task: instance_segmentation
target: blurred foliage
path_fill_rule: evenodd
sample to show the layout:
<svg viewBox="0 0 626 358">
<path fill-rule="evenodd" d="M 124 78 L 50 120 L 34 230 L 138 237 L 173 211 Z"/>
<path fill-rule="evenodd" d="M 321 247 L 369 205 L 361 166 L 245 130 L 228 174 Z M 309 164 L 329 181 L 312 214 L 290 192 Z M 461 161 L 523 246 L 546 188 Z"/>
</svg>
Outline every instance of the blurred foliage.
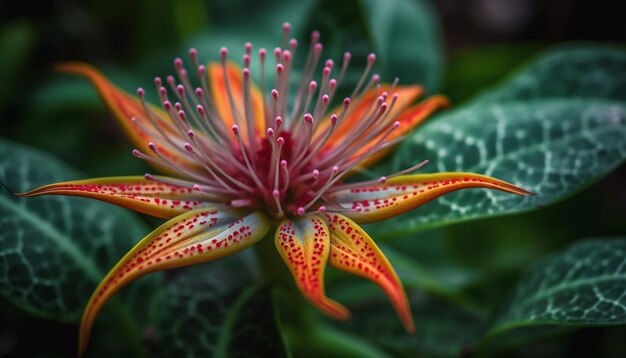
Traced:
<svg viewBox="0 0 626 358">
<path fill-rule="evenodd" d="M 18 84 L 20 79 L 19 75 L 25 71 L 25 67 L 30 63 L 36 41 L 36 33 L 32 25 L 25 21 L 14 21 L 14 22 L 3 24 L 0 30 L 0 51 L 3 55 L 0 58 L 0 75 L 3 85 L 0 89 L 0 111 L 3 110 L 13 95 L 13 91 L 20 87 Z"/>
<path fill-rule="evenodd" d="M 201 357 L 243 357 L 258 356 L 285 357 L 289 355 L 275 316 L 270 287 L 256 284 L 253 279 L 253 268 L 249 263 L 252 259 L 247 256 L 253 252 L 249 251 L 233 256 L 204 265 L 191 267 L 171 282 L 162 296 L 156 309 L 159 313 L 153 345 L 154 355 L 166 357 L 191 355 Z"/>
<path fill-rule="evenodd" d="M 494 85 L 502 79 L 503 74 L 518 66 L 530 56 L 542 49 L 546 45 L 537 43 L 517 43 L 515 44 L 502 44 L 465 49 L 457 53 L 449 59 L 442 91 L 452 102 L 454 106 L 462 103 L 476 94 L 476 90 Z"/>
<path fill-rule="evenodd" d="M 569 301 L 593 303 L 592 297 L 610 300 L 597 307 L 595 313 L 613 312 L 612 320 L 595 317 L 594 325 L 623 325 L 623 300 L 612 291 L 624 287 L 624 272 L 617 270 L 613 281 L 548 301 L 554 314 L 547 323 L 525 299 L 545 296 L 561 286 L 537 281 L 599 274 L 625 263 L 623 239 L 576 241 L 586 237 L 624 235 L 626 195 L 623 189 L 624 134 L 624 50 L 591 43 L 551 47 L 544 43 L 507 43 L 464 49 L 445 59 L 439 19 L 431 1 L 392 0 L 387 2 L 367 0 L 247 1 L 174 0 L 125 2 L 60 0 L 42 3 L 13 17 L 8 1 L 1 4 L 0 49 L 0 136 L 42 149 L 78 168 L 79 172 L 34 149 L 3 140 L 0 176 L 13 191 L 63 178 L 136 174 L 150 170 L 130 154 L 130 148 L 93 89 L 84 80 L 51 73 L 51 65 L 63 60 L 83 60 L 97 65 L 119 86 L 131 92 L 138 86 L 152 89 L 151 78 L 172 73 L 172 60 L 196 46 L 203 58 L 216 60 L 220 46 L 229 46 L 231 59 L 240 59 L 245 41 L 270 49 L 280 43 L 282 22 L 293 24 L 292 36 L 300 41 L 295 60 L 302 61 L 311 30 L 321 31 L 325 57 L 339 60 L 346 49 L 353 53 L 353 61 L 345 81 L 347 87 L 358 80 L 369 52 L 378 53 L 376 69 L 388 83 L 398 76 L 402 83 L 424 83 L 428 91 L 446 93 L 460 109 L 445 112 L 417 131 L 386 166 L 398 167 L 425 157 L 431 160 L 430 169 L 464 169 L 474 155 L 464 139 L 456 148 L 454 134 L 446 135 L 446 127 L 507 147 L 511 143 L 498 136 L 498 122 L 519 129 L 550 123 L 561 130 L 561 146 L 537 129 L 517 145 L 536 146 L 533 158 L 524 155 L 499 161 L 492 174 L 521 183 L 543 195 L 508 203 L 479 191 L 433 203 L 397 221 L 370 226 L 374 238 L 387 239 L 381 247 L 397 270 L 409 293 L 417 330 L 415 337 L 406 335 L 385 296 L 373 285 L 330 269 L 327 278 L 329 294 L 354 310 L 354 321 L 327 326 L 329 321 L 316 312 L 309 312 L 311 327 L 299 332 L 315 346 L 311 351 L 282 340 L 286 332 L 294 332 L 284 318 L 290 312 L 276 292 L 257 283 L 260 278 L 250 251 L 230 260 L 176 271 L 133 284 L 98 319 L 88 355 L 103 356 L 179 351 L 183 347 L 201 357 L 215 351 L 214 336 L 219 336 L 218 355 L 242 353 L 261 346 L 269 353 L 301 356 L 321 352 L 376 356 L 595 356 L 620 357 L 626 354 L 623 326 L 586 327 L 588 322 L 572 322 Z M 4 225 L 14 225 L 0 236 L 0 263 L 7 280 L 0 282 L 1 303 L 0 355 L 64 357 L 74 353 L 78 316 L 88 295 L 99 279 L 78 272 L 69 283 L 60 275 L 46 277 L 48 284 L 62 284 L 75 298 L 58 298 L 44 306 L 23 293 L 34 281 L 18 271 L 7 240 L 40 244 L 22 252 L 36 272 L 57 269 L 63 251 L 43 256 L 37 246 L 50 251 L 49 232 L 29 233 L 33 226 L 13 224 L 22 209 L 43 221 L 68 225 L 67 213 L 88 218 L 90 202 L 53 198 L 23 203 L 4 191 L 2 195 Z M 87 225 L 65 233 L 61 240 L 84 251 L 84 258 L 103 272 L 148 230 L 138 219 L 106 205 L 93 228 L 110 220 L 123 222 L 124 233 L 89 231 Z M 508 217 L 495 217 L 494 201 L 513 209 L 499 212 L 521 212 L 556 202 L 549 207 Z M 536 159 L 549 150 L 558 153 L 550 163 Z M 501 157 L 494 156 L 476 170 L 484 171 Z M 532 165 L 535 175 L 525 177 L 523 165 Z M 464 158 L 461 167 L 451 157 L 450 151 Z M 551 180 L 531 182 L 537 172 Z M 475 213 L 484 220 L 463 222 Z M 102 247 L 95 256 L 89 247 Z M 154 290 L 155 281 L 165 288 Z"/>
</svg>

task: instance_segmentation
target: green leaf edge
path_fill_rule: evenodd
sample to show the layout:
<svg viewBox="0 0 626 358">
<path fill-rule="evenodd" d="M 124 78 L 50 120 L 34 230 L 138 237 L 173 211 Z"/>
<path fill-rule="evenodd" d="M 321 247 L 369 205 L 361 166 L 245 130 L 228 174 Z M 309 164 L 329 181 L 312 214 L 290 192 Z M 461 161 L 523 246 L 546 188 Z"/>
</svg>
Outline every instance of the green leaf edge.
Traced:
<svg viewBox="0 0 626 358">
<path fill-rule="evenodd" d="M 584 48 L 591 49 L 609 49 L 621 52 L 626 56 L 626 48 L 623 44 L 610 42 L 576 41 L 570 41 L 547 46 L 539 50 L 521 62 L 514 68 L 507 73 L 500 79 L 491 85 L 481 89 L 478 89 L 475 95 L 466 100 L 461 102 L 458 106 L 471 106 L 475 104 L 482 104 L 480 101 L 484 95 L 494 90 L 499 89 L 525 71 L 531 65 L 538 62 L 541 59 L 558 51 L 580 49 Z M 559 97 L 562 98 L 587 98 L 595 100 L 600 100 L 603 98 L 575 97 Z M 515 101 L 509 101 L 506 103 L 511 103 Z"/>
<path fill-rule="evenodd" d="M 517 328 L 521 328 L 535 326 L 561 326 L 567 328 L 600 327 L 605 327 L 626 326 L 626 322 L 608 322 L 604 323 L 600 322 L 565 322 L 553 320 L 524 320 L 520 321 L 499 325 L 489 329 L 480 340 L 477 346 L 479 347 L 485 344 L 499 335 Z M 559 256 L 568 248 L 586 242 L 590 242 L 594 240 L 593 238 L 585 238 L 587 239 L 578 240 L 564 249 L 542 258 L 530 265 L 526 271 L 527 272 L 531 270 L 536 266 Z M 626 237 L 615 236 L 603 238 L 604 242 L 611 241 L 621 241 L 626 242 Z"/>
<path fill-rule="evenodd" d="M 377 237 L 382 242 L 394 239 L 400 237 L 418 233 L 427 230 L 444 226 L 459 224 L 479 220 L 483 220 L 513 215 L 520 215 L 538 210 L 555 205 L 569 199 L 594 185 L 611 174 L 614 170 L 622 165 L 626 162 L 626 156 L 622 160 L 607 168 L 604 174 L 596 176 L 588 182 L 550 202 L 543 204 L 539 207 L 530 207 L 523 209 L 510 212 L 501 212 L 493 214 L 474 216 L 476 217 L 467 217 L 450 220 L 439 220 L 435 222 L 412 227 L 411 229 L 400 229 L 391 231 L 387 225 L 383 230 L 377 230 L 378 223 L 366 224 L 366 231 L 371 231 L 372 235 Z M 570 99 L 565 98 L 551 99 L 538 99 L 526 101 L 507 101 L 504 105 L 519 105 L 520 103 L 555 102 L 559 102 L 566 103 L 573 100 L 578 100 L 581 98 L 573 97 Z M 626 109 L 626 101 L 591 99 L 589 103 L 621 105 Z M 472 106 L 468 104 L 466 107 L 458 107 L 444 113 L 452 114 L 466 110 Z M 397 168 L 398 157 L 390 158 Z M 432 119 L 432 121 L 438 120 L 441 116 L 440 115 Z"/>
</svg>

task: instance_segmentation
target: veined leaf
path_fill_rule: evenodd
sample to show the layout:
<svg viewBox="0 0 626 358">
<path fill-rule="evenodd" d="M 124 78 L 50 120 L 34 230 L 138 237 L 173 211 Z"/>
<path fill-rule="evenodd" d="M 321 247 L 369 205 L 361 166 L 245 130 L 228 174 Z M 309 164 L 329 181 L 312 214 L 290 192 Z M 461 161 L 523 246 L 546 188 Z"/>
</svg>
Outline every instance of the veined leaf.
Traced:
<svg viewBox="0 0 626 358">
<path fill-rule="evenodd" d="M 283 357 L 289 355 L 275 320 L 270 288 L 249 284 L 249 278 L 241 277 L 242 264 L 225 269 L 225 261 L 234 262 L 239 257 L 230 257 L 216 262 L 207 263 L 202 266 L 189 268 L 178 278 L 167 286 L 167 293 L 159 310 L 162 316 L 158 325 L 158 351 L 160 356 L 167 357 L 185 355 L 204 357 L 238 357 L 261 356 Z"/>
<path fill-rule="evenodd" d="M 496 317 L 488 334 L 493 335 L 513 328 L 531 325 L 554 324 L 587 326 L 592 325 L 603 325 L 626 324 L 626 238 L 616 238 L 612 239 L 594 238 L 574 244 L 565 250 L 540 261 L 529 269 L 517 285 L 511 298 Z"/>
<path fill-rule="evenodd" d="M 127 211 L 113 206 L 85 199 L 56 196 L 23 199 L 15 197 L 4 190 L 0 196 L 0 285 L 0 294 L 18 306 L 35 314 L 63 321 L 77 321 L 93 289 L 124 252 L 144 235 L 147 229 Z M 0 140 L 0 183 L 17 192 L 33 188 L 43 184 L 78 178 L 82 175 L 52 157 L 36 150 L 5 140 Z"/>
<path fill-rule="evenodd" d="M 431 164 L 423 169 L 430 172 L 465 171 L 488 175 L 507 181 L 536 193 L 534 197 L 519 197 L 480 190 L 454 193 L 397 218 L 375 226 L 372 230 L 381 237 L 397 236 L 399 232 L 409 233 L 428 227 L 478 218 L 526 211 L 542 207 L 571 196 L 608 173 L 626 159 L 626 98 L 621 98 L 626 80 L 622 74 L 612 74 L 617 69 L 626 67 L 626 52 L 610 48 L 603 49 L 587 48 L 575 50 L 587 55 L 575 60 L 572 48 L 562 54 L 552 51 L 529 66 L 503 85 L 464 106 L 441 115 L 417 130 L 396 151 L 388 164 L 382 165 L 387 173 L 409 167 L 424 159 L 430 160 Z M 586 84 L 596 83 L 595 96 L 588 92 Z"/>
</svg>

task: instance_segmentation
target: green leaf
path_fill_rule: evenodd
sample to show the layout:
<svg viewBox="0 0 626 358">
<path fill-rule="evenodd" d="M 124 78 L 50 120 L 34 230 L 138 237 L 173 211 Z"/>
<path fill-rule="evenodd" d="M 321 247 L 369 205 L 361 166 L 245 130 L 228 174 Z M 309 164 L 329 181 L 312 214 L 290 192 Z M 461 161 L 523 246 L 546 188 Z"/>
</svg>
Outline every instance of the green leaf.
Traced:
<svg viewBox="0 0 626 358">
<path fill-rule="evenodd" d="M 612 74 L 618 68 L 626 68 L 626 52 L 607 48 L 603 51 L 586 48 L 566 51 L 567 56 L 550 51 L 519 73 L 511 80 L 467 105 L 439 116 L 420 128 L 398 147 L 391 160 L 379 167 L 389 173 L 408 167 L 424 159 L 429 159 L 431 163 L 423 171 L 437 172 L 452 171 L 465 171 L 489 175 L 518 185 L 537 194 L 532 197 L 520 197 L 487 190 L 467 190 L 453 193 L 426 205 L 413 212 L 374 226 L 373 231 L 384 237 L 396 236 L 400 232 L 414 232 L 428 227 L 485 217 L 528 211 L 562 200 L 585 188 L 618 166 L 626 157 L 626 102 L 619 99 L 618 89 L 623 88 L 625 76 Z M 593 83 L 598 78 L 602 78 L 602 88 L 596 86 L 596 97 L 591 98 L 584 85 Z M 546 62 L 559 70 L 536 70 L 546 68 Z M 569 61 L 577 52 L 586 54 Z M 575 73 L 577 82 L 569 80 Z M 557 58 L 561 60 L 560 67 L 556 64 Z"/>
<path fill-rule="evenodd" d="M 475 95 L 476 89 L 491 86 L 501 80 L 502 76 L 510 72 L 510 69 L 520 66 L 531 55 L 542 49 L 545 45 L 538 43 L 501 43 L 493 45 L 467 48 L 454 53 L 448 60 L 443 87 L 441 93 L 445 94 L 454 105 L 459 104 Z"/>
<path fill-rule="evenodd" d="M 17 198 L 3 190 L 0 200 L 0 294 L 23 309 L 35 314 L 62 321 L 77 321 L 92 291 L 106 273 L 128 249 L 146 233 L 146 228 L 125 210 L 114 206 L 86 199 L 57 196 L 34 198 Z M 42 152 L 5 140 L 0 140 L 0 182 L 18 193 L 41 185 L 71 179 L 80 179 L 82 175 L 54 158 Z"/>
<path fill-rule="evenodd" d="M 459 275 L 458 272 L 453 272 L 456 268 L 452 262 L 446 262 L 447 272 L 434 272 L 433 267 L 427 267 L 403 252 L 397 251 L 386 245 L 380 245 L 387 258 L 392 264 L 406 290 L 416 289 L 420 289 L 428 293 L 445 299 L 452 303 L 471 311 L 480 311 L 479 306 L 463 293 L 461 283 L 465 283 L 471 277 L 472 273 L 468 269 L 460 273 L 466 276 Z M 449 277 L 452 272 L 458 276 L 455 277 Z"/>
<path fill-rule="evenodd" d="M 163 306 L 158 308 L 162 315 L 158 325 L 158 351 L 160 356 L 168 357 L 185 355 L 203 357 L 234 357 L 267 356 L 277 357 L 288 356 L 287 350 L 278 328 L 272 303 L 271 292 L 268 288 L 249 283 L 249 279 L 240 276 L 241 266 L 224 269 L 224 262 L 212 262 L 199 267 L 190 268 L 167 287 L 167 294 Z M 231 257 L 220 261 L 236 259 Z"/>
<path fill-rule="evenodd" d="M 477 98 L 475 102 L 479 104 L 554 98 L 578 98 L 626 101 L 626 51 L 622 48 L 594 45 L 567 44 L 556 46 L 542 53 L 531 63 L 495 89 L 487 92 Z"/>
<path fill-rule="evenodd" d="M 624 288 L 626 287 L 626 238 L 616 238 L 612 239 L 594 238 L 574 244 L 565 250 L 544 259 L 531 266 L 517 285 L 512 296 L 494 320 L 489 334 L 493 335 L 512 328 L 531 325 L 552 324 L 581 325 L 603 325 L 626 324 L 626 296 Z"/>
<path fill-rule="evenodd" d="M 299 26 L 298 39 L 308 40 L 310 31 L 319 30 L 324 48 L 323 57 L 333 59 L 339 64 L 345 51 L 350 51 L 353 57 L 340 89 L 342 95 L 350 95 L 350 87 L 357 83 L 365 68 L 368 54 L 372 52 L 376 53 L 377 59 L 373 71 L 381 75 L 382 82 L 390 82 L 399 77 L 400 83 L 424 85 L 429 92 L 437 91 L 440 85 L 443 67 L 443 59 L 437 14 L 433 11 L 430 1 L 423 0 L 415 1 L 394 0 L 385 2 L 366 0 L 348 0 L 344 1 L 320 0 L 313 10 L 315 17 L 306 17 L 305 27 Z"/>
<path fill-rule="evenodd" d="M 410 84 L 415 83 L 423 84 L 429 92 L 437 91 L 441 82 L 443 63 L 443 54 L 440 44 L 439 27 L 437 21 L 437 16 L 429 1 L 422 0 L 418 1 L 392 0 L 386 1 L 362 0 L 362 6 L 365 14 L 367 27 L 371 36 L 372 44 L 382 71 L 383 78 L 387 81 L 392 81 L 394 77 L 399 77 L 402 83 Z"/>
</svg>

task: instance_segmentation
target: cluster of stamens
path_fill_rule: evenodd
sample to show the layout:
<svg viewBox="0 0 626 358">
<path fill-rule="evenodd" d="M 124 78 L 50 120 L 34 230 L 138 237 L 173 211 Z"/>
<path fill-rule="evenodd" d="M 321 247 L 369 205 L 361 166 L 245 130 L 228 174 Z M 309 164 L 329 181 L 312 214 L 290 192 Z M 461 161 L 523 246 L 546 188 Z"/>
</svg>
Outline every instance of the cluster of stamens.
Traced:
<svg viewBox="0 0 626 358">
<path fill-rule="evenodd" d="M 231 83 L 228 73 L 227 48 L 220 49 L 224 89 L 234 124 L 228 129 L 209 88 L 207 68 L 199 63 L 197 51 L 191 48 L 189 54 L 200 85 L 194 89 L 182 60 L 178 58 L 174 61 L 178 81 L 171 75 L 164 81 L 157 76 L 154 81 L 161 105 L 169 120 L 165 120 L 145 101 L 145 92 L 141 87 L 137 90 L 149 122 L 133 121 L 138 129 L 155 140 L 147 145 L 153 154 L 147 154 L 135 149 L 133 155 L 179 172 L 183 180 L 146 174 L 147 179 L 190 188 L 212 195 L 224 205 L 264 210 L 275 216 L 300 215 L 313 211 L 343 211 L 356 209 L 342 207 L 331 199 L 333 191 L 368 186 L 417 169 L 426 162 L 388 176 L 364 182 L 345 184 L 340 181 L 364 160 L 396 143 L 402 137 L 388 138 L 400 125 L 391 113 L 399 97 L 394 92 L 397 79 L 387 91 L 380 90 L 378 74 L 369 75 L 375 60 L 375 54 L 368 55 L 367 65 L 351 95 L 343 100 L 338 113 L 328 113 L 350 62 L 351 54 L 346 51 L 336 77 L 333 77 L 334 63 L 331 59 L 324 61 L 320 83 L 313 79 L 323 49 L 318 32 L 312 32 L 311 43 L 293 101 L 289 98 L 293 57 L 298 46 L 296 39 L 289 39 L 290 25 L 284 24 L 283 46 L 274 49 L 275 67 L 275 84 L 268 92 L 266 80 L 267 50 L 262 48 L 258 51 L 262 113 L 254 106 L 251 79 L 252 44 L 246 43 L 240 84 Z M 336 130 L 357 106 L 368 108 L 362 117 L 349 125 L 350 130 L 339 134 Z M 232 91 L 235 85 L 243 91 L 243 103 L 238 103 Z M 368 100 L 364 94 L 378 89 L 377 95 Z M 184 158 L 194 166 L 184 165 L 174 158 Z M 341 139 L 329 143 L 337 134 Z M 264 131 L 260 131 L 259 123 L 263 123 Z M 170 100 L 170 93 L 176 96 Z"/>
</svg>

